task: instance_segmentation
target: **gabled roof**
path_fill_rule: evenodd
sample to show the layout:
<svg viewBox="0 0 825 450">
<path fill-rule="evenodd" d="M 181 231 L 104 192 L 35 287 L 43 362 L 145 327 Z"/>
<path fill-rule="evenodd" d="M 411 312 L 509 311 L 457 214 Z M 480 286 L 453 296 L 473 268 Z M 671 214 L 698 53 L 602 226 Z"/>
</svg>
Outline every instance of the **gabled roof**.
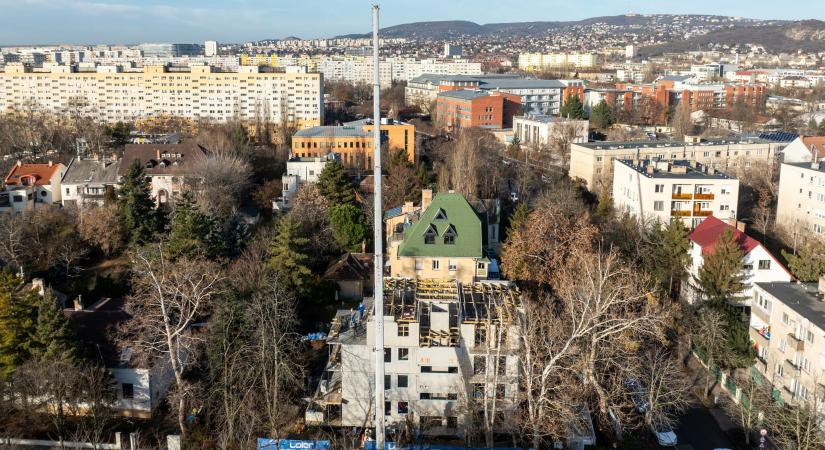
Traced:
<svg viewBox="0 0 825 450">
<path fill-rule="evenodd" d="M 718 240 L 726 230 L 730 230 L 733 234 L 734 239 L 739 243 L 740 248 L 745 255 L 761 244 L 757 241 L 735 227 L 713 216 L 709 216 L 698 225 L 689 235 L 690 240 L 700 246 L 703 254 L 708 254 L 713 252 L 715 245 Z"/>
<path fill-rule="evenodd" d="M 106 184 L 113 184 L 117 183 L 119 178 L 118 174 L 120 166 L 120 161 L 107 161 L 91 160 L 75 159 L 70 163 L 62 180 L 62 184 L 79 184 L 83 183 Z"/>
<path fill-rule="evenodd" d="M 4 180 L 6 185 L 17 185 L 21 183 L 21 179 L 28 177 L 33 179 L 32 185 L 46 185 L 51 184 L 52 177 L 58 172 L 61 165 L 60 163 L 43 163 L 25 164 L 18 161 L 12 168 Z"/>
<path fill-rule="evenodd" d="M 819 159 L 825 158 L 825 136 L 801 136 L 800 138 L 806 149 L 810 151 L 812 158 L 814 151 L 816 151 Z"/>
<path fill-rule="evenodd" d="M 431 203 L 421 216 L 405 233 L 405 238 L 398 248 L 398 256 L 461 257 L 468 257 L 479 258 L 483 257 L 482 244 L 482 224 L 476 212 L 462 195 L 454 193 L 442 193 L 435 195 Z M 455 231 L 455 244 L 444 244 L 443 235 L 451 226 Z M 425 244 L 424 234 L 431 228 L 435 231 L 437 235 L 433 244 Z M 436 215 L 439 210 L 443 210 L 448 220 L 436 220 Z"/>
<path fill-rule="evenodd" d="M 179 144 L 126 144 L 124 151 L 124 155 L 120 165 L 118 174 L 123 177 L 134 160 L 138 160 L 143 164 L 146 175 L 180 175 L 191 174 L 194 170 L 196 165 L 207 158 L 208 152 L 194 141 L 190 140 Z"/>
<path fill-rule="evenodd" d="M 352 254 L 354 253 L 346 253 L 329 265 L 324 274 L 324 279 L 336 281 L 366 281 L 370 279 L 373 265 L 372 260 L 373 255 L 364 253 Z"/>
</svg>

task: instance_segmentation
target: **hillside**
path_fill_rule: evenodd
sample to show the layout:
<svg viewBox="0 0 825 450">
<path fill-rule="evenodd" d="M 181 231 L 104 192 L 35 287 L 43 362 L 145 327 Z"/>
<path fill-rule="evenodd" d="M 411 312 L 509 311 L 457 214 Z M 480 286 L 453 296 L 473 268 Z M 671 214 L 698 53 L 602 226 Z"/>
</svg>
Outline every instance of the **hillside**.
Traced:
<svg viewBox="0 0 825 450">
<path fill-rule="evenodd" d="M 761 45 L 769 52 L 795 52 L 799 50 L 806 52 L 825 51 L 825 22 L 817 20 L 798 21 L 798 22 L 739 25 L 729 29 L 712 31 L 704 35 L 660 45 L 643 48 L 640 53 L 647 55 L 656 55 L 667 52 L 679 52 L 706 49 L 716 46 L 729 46 L 751 44 Z"/>
</svg>

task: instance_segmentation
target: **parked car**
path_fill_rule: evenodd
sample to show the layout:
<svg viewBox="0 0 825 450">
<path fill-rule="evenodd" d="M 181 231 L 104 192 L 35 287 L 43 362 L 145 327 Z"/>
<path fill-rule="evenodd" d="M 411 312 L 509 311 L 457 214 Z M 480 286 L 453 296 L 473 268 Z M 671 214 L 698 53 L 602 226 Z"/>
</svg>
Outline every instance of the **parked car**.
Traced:
<svg viewBox="0 0 825 450">
<path fill-rule="evenodd" d="M 659 421 L 653 421 L 650 426 L 651 430 L 656 437 L 658 444 L 665 447 L 675 447 L 678 443 L 677 437 L 675 433 L 667 423 Z"/>
<path fill-rule="evenodd" d="M 647 400 L 647 394 L 646 390 L 639 381 L 633 378 L 629 378 L 624 384 L 629 391 L 637 412 L 644 415 L 649 409 L 649 404 Z"/>
</svg>

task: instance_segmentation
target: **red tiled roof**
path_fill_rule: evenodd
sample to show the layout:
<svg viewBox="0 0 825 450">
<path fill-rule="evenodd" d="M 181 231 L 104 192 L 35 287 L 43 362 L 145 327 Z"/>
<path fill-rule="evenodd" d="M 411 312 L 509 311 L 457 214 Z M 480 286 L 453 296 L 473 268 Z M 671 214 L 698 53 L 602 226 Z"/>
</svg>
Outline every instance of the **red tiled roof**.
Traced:
<svg viewBox="0 0 825 450">
<path fill-rule="evenodd" d="M 813 157 L 813 150 L 817 151 L 819 159 L 825 158 L 825 136 L 801 136 L 802 142 L 809 151 L 811 151 Z"/>
<path fill-rule="evenodd" d="M 694 242 L 702 248 L 702 254 L 712 253 L 716 243 L 723 233 L 727 230 L 731 230 L 736 241 L 738 242 L 743 253 L 747 254 L 756 247 L 760 245 L 760 243 L 735 227 L 713 216 L 709 216 L 698 225 L 689 235 L 690 240 Z"/>
<path fill-rule="evenodd" d="M 18 162 L 12 168 L 4 180 L 6 185 L 17 185 L 21 183 L 21 179 L 27 177 L 32 177 L 34 181 L 33 185 L 46 185 L 51 183 L 51 179 L 58 170 L 60 165 L 59 163 L 47 163 L 25 164 Z"/>
</svg>

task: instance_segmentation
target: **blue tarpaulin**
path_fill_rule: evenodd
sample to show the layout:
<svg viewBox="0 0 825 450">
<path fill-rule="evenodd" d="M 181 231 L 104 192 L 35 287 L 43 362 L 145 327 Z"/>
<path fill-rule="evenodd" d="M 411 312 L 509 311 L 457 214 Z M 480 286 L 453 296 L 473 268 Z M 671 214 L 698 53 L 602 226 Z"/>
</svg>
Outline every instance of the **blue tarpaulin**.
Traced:
<svg viewBox="0 0 825 450">
<path fill-rule="evenodd" d="M 291 450 L 295 449 L 310 450 L 331 450 L 331 443 L 327 440 L 319 440 L 315 441 L 311 440 L 293 440 L 283 439 L 279 440 L 262 438 L 257 438 L 257 450 Z"/>
</svg>

